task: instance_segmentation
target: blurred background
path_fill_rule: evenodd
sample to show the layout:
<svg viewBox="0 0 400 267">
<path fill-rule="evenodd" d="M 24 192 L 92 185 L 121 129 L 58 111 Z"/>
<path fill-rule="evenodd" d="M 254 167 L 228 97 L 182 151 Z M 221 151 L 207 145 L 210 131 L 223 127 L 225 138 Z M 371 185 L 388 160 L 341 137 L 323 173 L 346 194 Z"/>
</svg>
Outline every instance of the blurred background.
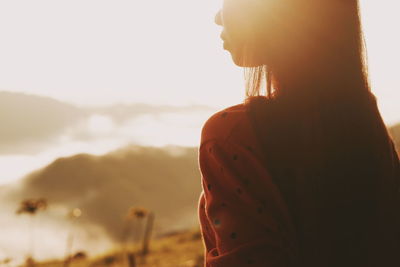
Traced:
<svg viewBox="0 0 400 267">
<path fill-rule="evenodd" d="M 111 255 L 115 252 L 135 245 L 140 246 L 150 228 L 155 247 L 166 260 L 154 259 L 137 266 L 199 266 L 203 250 L 198 232 L 197 203 L 201 190 L 200 175 L 197 164 L 197 156 L 201 127 L 208 117 L 220 109 L 242 102 L 244 97 L 243 70 L 232 63 L 229 53 L 223 49 L 219 36 L 221 28 L 214 24 L 214 16 L 222 4 L 222 0 L 148 0 L 144 1 L 104 0 L 72 0 L 66 1 L 40 0 L 30 1 L 0 1 L 0 171 L 0 266 L 15 266 L 31 257 L 44 266 L 46 261 L 67 259 L 74 254 L 77 258 L 96 257 L 106 265 L 117 264 Z M 364 0 L 361 4 L 373 93 L 377 96 L 381 113 L 398 145 L 400 140 L 400 80 L 398 76 L 400 36 L 395 33 L 400 22 L 397 12 L 400 8 L 400 2 L 389 0 L 374 1 Z"/>
</svg>

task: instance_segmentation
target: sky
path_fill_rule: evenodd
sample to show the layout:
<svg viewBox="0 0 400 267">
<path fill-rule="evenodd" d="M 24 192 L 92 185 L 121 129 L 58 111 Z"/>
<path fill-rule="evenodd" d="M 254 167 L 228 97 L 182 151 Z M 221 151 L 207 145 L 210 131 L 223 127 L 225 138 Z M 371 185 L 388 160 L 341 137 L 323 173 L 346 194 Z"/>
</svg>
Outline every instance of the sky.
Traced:
<svg viewBox="0 0 400 267">
<path fill-rule="evenodd" d="M 216 1 L 173 0 L 169 1 L 152 0 L 140 1 L 111 1 L 97 0 L 47 1 L 0 1 L 0 33 L 3 38 L 0 47 L 0 89 L 25 92 L 49 96 L 82 105 L 92 105 L 125 102 L 167 103 L 177 105 L 204 103 L 220 106 L 240 101 L 243 93 L 239 88 L 243 83 L 241 70 L 231 66 L 229 55 L 222 50 L 222 44 L 219 39 L 219 28 L 213 24 L 214 14 L 220 3 Z"/>
<path fill-rule="evenodd" d="M 0 34 L 2 38 L 0 45 L 0 90 L 24 92 L 48 96 L 80 105 L 107 105 L 112 103 L 141 102 L 157 104 L 189 105 L 196 103 L 207 104 L 220 108 L 241 102 L 244 95 L 243 70 L 232 63 L 229 53 L 223 50 L 219 35 L 221 28 L 214 24 L 214 15 L 222 4 L 222 0 L 149 0 L 143 1 L 127 0 L 73 0 L 65 1 L 43 0 L 30 1 L 17 0 L 13 1 L 0 1 Z M 400 2 L 392 0 L 373 1 L 363 0 L 361 4 L 369 54 L 370 69 L 374 92 L 377 96 L 385 120 L 390 124 L 400 120 L 400 108 L 396 105 L 400 95 L 399 89 L 400 82 L 396 74 L 396 63 L 400 61 L 400 54 L 397 49 L 400 45 L 400 37 L 395 32 L 400 20 L 395 12 L 400 9 Z"/>
</svg>

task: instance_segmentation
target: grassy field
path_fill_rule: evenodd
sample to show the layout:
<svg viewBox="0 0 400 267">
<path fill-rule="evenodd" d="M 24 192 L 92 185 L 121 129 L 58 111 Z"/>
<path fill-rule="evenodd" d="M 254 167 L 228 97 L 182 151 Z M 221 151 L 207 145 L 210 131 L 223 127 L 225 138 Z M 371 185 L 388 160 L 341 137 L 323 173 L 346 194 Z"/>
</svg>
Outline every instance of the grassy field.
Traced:
<svg viewBox="0 0 400 267">
<path fill-rule="evenodd" d="M 140 256 L 140 253 L 136 252 L 135 263 L 130 265 L 127 254 L 120 251 L 110 252 L 103 255 L 91 258 L 87 258 L 75 259 L 70 262 L 69 267 L 104 267 L 108 266 L 119 267 L 203 267 L 203 246 L 199 229 L 194 229 L 176 233 L 172 233 L 161 238 L 152 240 L 149 253 L 146 257 Z M 64 262 L 59 260 L 40 263 L 36 263 L 34 267 L 62 267 L 66 266 Z"/>
</svg>

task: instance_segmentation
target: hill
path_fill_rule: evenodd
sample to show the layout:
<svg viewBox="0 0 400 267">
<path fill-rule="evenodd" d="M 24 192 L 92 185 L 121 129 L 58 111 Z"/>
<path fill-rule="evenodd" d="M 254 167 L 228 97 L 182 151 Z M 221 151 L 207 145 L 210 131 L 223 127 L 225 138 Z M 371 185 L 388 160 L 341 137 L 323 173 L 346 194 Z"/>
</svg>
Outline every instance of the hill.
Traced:
<svg viewBox="0 0 400 267">
<path fill-rule="evenodd" d="M 83 211 L 81 223 L 101 227 L 112 238 L 116 240 L 121 236 L 121 222 L 126 215 L 130 207 L 143 207 L 154 212 L 156 217 L 155 234 L 192 227 L 197 224 L 197 202 L 201 191 L 200 176 L 197 164 L 197 148 L 169 147 L 159 148 L 131 146 L 100 156 L 81 154 L 56 160 L 49 165 L 28 175 L 22 182 L 20 186 L 9 189 L 5 198 L 15 204 L 26 198 L 45 198 L 50 205 L 61 206 L 66 210 L 78 207 Z"/>
</svg>

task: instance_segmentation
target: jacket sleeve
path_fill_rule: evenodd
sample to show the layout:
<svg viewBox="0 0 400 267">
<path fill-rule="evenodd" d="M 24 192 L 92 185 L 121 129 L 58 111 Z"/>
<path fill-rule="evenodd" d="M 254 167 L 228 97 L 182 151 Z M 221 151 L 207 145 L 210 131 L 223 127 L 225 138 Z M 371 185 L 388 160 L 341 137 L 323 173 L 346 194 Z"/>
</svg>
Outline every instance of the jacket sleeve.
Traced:
<svg viewBox="0 0 400 267">
<path fill-rule="evenodd" d="M 295 262 L 296 248 L 293 226 L 285 204 L 278 190 L 257 154 L 252 151 L 251 147 L 241 145 L 227 140 L 223 141 L 210 140 L 200 146 L 199 153 L 199 160 L 204 196 L 204 216 L 202 224 L 211 229 L 206 233 L 208 239 L 213 241 L 208 243 L 205 258 L 205 267 L 241 267 L 250 265 L 256 267 L 277 267 L 290 266 L 290 262 Z"/>
</svg>

